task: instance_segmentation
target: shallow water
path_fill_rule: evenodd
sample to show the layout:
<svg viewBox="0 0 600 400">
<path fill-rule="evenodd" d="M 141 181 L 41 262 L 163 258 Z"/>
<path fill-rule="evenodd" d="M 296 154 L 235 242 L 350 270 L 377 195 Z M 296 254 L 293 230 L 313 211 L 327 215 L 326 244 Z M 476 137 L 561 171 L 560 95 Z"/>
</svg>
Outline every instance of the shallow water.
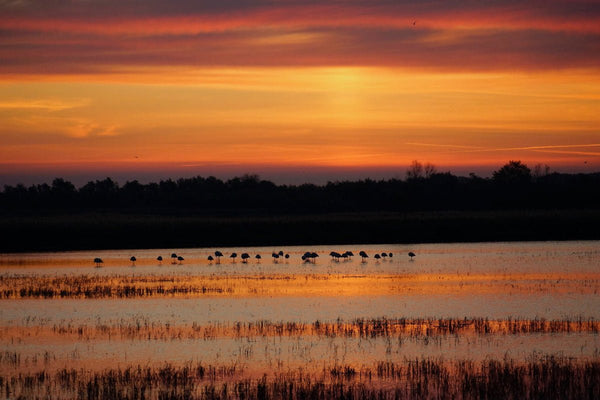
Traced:
<svg viewBox="0 0 600 400">
<path fill-rule="evenodd" d="M 458 319 L 469 318 L 540 320 L 600 319 L 600 242 L 594 241 L 557 242 L 398 245 L 298 246 L 281 249 L 291 257 L 275 262 L 270 254 L 280 248 L 248 248 L 220 249 L 226 255 L 219 264 L 205 259 L 217 249 L 178 249 L 126 250 L 0 255 L 0 287 L 17 291 L 0 300 L 0 373 L 7 375 L 40 369 L 54 370 L 67 367 L 97 369 L 115 365 L 202 362 L 209 364 L 233 363 L 253 369 L 257 376 L 266 371 L 300 368 L 319 369 L 326 363 L 362 365 L 424 356 L 477 360 L 508 357 L 524 360 L 534 354 L 559 354 L 568 357 L 598 358 L 600 343 L 597 331 L 478 334 L 466 332 L 449 334 L 408 336 L 402 333 L 372 337 L 325 336 L 304 333 L 272 336 L 257 332 L 241 337 L 230 334 L 206 338 L 184 336 L 198 327 L 233 329 L 237 324 L 264 321 L 276 323 L 303 323 L 412 318 Z M 33 284 L 60 286 L 70 278 L 75 282 L 84 277 L 93 285 L 133 285 L 152 290 L 130 298 L 113 294 L 98 298 L 75 296 L 45 298 L 19 294 Z M 153 290 L 160 285 L 188 286 L 211 285 L 225 290 L 167 295 Z M 327 253 L 365 250 L 370 256 L 365 263 L 357 256 L 347 261 L 333 261 Z M 248 263 L 234 262 L 227 256 L 232 252 L 263 255 L 260 263 L 253 258 Z M 302 262 L 300 255 L 309 250 L 321 254 L 314 264 Z M 394 257 L 376 261 L 373 254 L 392 251 Z M 182 264 L 171 264 L 170 253 L 184 256 Z M 104 260 L 103 268 L 95 268 L 93 260 L 97 256 Z M 138 259 L 133 267 L 129 259 L 133 254 Z M 407 251 L 418 254 L 411 262 Z M 165 259 L 160 266 L 156 259 L 159 254 Z"/>
</svg>

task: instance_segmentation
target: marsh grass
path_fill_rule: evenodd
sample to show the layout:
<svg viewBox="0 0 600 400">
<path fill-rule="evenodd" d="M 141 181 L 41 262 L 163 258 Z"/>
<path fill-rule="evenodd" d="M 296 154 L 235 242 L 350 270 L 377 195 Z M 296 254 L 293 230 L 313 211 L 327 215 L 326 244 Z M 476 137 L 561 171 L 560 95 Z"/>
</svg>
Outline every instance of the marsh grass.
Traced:
<svg viewBox="0 0 600 400">
<path fill-rule="evenodd" d="M 479 362 L 430 358 L 406 359 L 400 362 L 381 361 L 369 366 L 339 365 L 325 365 L 322 370 L 311 373 L 299 369 L 280 373 L 266 374 L 257 378 L 245 377 L 236 365 L 224 366 L 206 366 L 199 363 L 176 366 L 168 363 L 157 367 L 133 366 L 122 368 L 111 368 L 98 372 L 84 370 L 64 369 L 52 372 L 43 370 L 33 373 L 23 373 L 12 377 L 0 376 L 0 396 L 7 398 L 35 398 L 126 399 L 388 399 L 404 398 L 411 399 L 470 399 L 493 398 L 516 399 L 597 399 L 600 395 L 600 360 L 579 360 L 561 357 L 533 357 L 521 363 L 511 359 L 487 360 Z"/>
<path fill-rule="evenodd" d="M 326 338 L 359 338 L 363 339 L 376 338 L 425 340 L 424 344 L 429 343 L 429 339 L 453 336 L 457 338 L 464 336 L 557 334 L 583 333 L 594 334 L 600 333 L 600 321 L 590 318 L 577 317 L 572 319 L 548 320 L 543 318 L 531 319 L 508 318 L 504 319 L 470 318 L 455 319 L 451 318 L 397 318 L 357 319 L 350 321 L 339 320 L 332 322 L 315 321 L 311 323 L 295 322 L 276 322 L 265 320 L 251 322 L 217 323 L 178 325 L 158 322 L 143 318 L 138 318 L 111 323 L 79 324 L 64 322 L 43 326 L 21 326 L 0 328 L 4 340 L 37 337 L 65 337 L 79 341 L 102 340 L 213 340 L 221 338 L 250 339 L 257 337 L 293 337 L 312 336 Z M 0 353 L 0 364 L 11 359 L 8 353 Z"/>
<path fill-rule="evenodd" d="M 453 273 L 385 274 L 304 273 L 290 274 L 190 275 L 174 273 L 170 275 L 122 275 L 118 274 L 108 275 L 85 274 L 71 275 L 48 275 L 0 274 L 0 299 L 58 299 L 138 298 L 161 297 L 246 296 L 298 295 L 373 295 L 407 293 L 416 294 L 465 293 L 556 293 L 565 294 L 580 293 L 595 294 L 600 291 L 600 274 L 594 273 L 562 274 L 558 273 L 542 274 L 457 274 Z"/>
</svg>

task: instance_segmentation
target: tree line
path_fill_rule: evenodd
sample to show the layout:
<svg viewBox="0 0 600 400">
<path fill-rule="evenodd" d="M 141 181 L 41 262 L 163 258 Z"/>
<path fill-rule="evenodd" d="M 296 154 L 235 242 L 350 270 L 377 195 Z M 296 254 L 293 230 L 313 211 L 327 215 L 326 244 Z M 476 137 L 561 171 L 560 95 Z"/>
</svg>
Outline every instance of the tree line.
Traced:
<svg viewBox="0 0 600 400">
<path fill-rule="evenodd" d="M 135 180 L 120 185 L 110 178 L 91 181 L 79 188 L 63 178 L 55 178 L 51 184 L 5 186 L 0 195 L 0 208 L 6 212 L 21 210 L 49 211 L 53 210 L 110 211 L 192 212 L 218 215 L 234 213 L 305 213 L 391 211 L 396 212 L 462 210 L 545 209 L 600 209 L 600 173 L 574 174 L 550 172 L 548 167 L 538 165 L 532 170 L 520 161 L 510 161 L 487 179 L 473 174 L 467 177 L 454 175 L 449 172 L 438 172 L 433 165 L 414 162 L 407 170 L 405 179 L 338 181 L 325 184 L 278 185 L 254 175 L 246 175 L 226 180 L 202 176 L 142 184 Z"/>
</svg>

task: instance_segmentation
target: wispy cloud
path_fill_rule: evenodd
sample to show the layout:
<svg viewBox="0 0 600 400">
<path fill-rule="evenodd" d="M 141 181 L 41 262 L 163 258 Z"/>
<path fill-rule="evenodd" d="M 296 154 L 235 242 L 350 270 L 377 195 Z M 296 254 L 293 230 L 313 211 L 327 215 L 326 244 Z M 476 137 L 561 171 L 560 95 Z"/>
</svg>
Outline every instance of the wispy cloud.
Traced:
<svg viewBox="0 0 600 400">
<path fill-rule="evenodd" d="M 0 41 L 0 74 L 37 74 L 110 73 L 115 67 L 214 66 L 388 66 L 466 71 L 491 70 L 532 70 L 566 68 L 598 68 L 600 64 L 600 4 L 593 2 L 549 1 L 542 8 L 537 2 L 408 1 L 278 2 L 232 0 L 209 6 L 206 2 L 179 1 L 169 2 L 169 8 L 162 2 L 105 1 L 98 3 L 40 1 L 0 3 L 0 22 L 3 32 Z"/>
<path fill-rule="evenodd" d="M 90 104 L 89 100 L 85 99 L 74 101 L 69 101 L 50 99 L 37 99 L 35 100 L 8 100 L 0 101 L 0 110 L 3 109 L 35 109 L 51 111 L 59 111 L 86 106 Z"/>
<path fill-rule="evenodd" d="M 478 146 L 460 145 L 429 143 L 407 142 L 406 145 L 440 148 L 460 153 L 489 152 L 504 152 L 527 151 L 540 152 L 558 154 L 587 155 L 600 156 L 600 152 L 593 152 L 566 150 L 562 149 L 596 148 L 600 148 L 600 143 L 576 144 L 554 145 L 525 146 L 515 147 L 492 147 Z"/>
</svg>

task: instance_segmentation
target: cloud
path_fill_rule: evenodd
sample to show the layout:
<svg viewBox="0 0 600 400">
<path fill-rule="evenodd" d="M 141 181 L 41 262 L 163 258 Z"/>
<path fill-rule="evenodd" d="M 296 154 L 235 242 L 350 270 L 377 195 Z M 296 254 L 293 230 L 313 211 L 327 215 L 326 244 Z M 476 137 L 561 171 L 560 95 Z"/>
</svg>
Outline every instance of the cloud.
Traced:
<svg viewBox="0 0 600 400">
<path fill-rule="evenodd" d="M 498 70 L 549 70 L 567 68 L 598 68 L 600 64 L 600 4 L 595 2 L 551 1 L 547 2 L 479 1 L 392 1 L 296 2 L 239 1 L 207 2 L 178 1 L 168 2 L 153 0 L 142 2 L 108 0 L 98 3 L 41 1 L 0 3 L 0 75 L 86 74 L 110 74 L 117 68 L 180 66 L 377 66 L 461 71 Z"/>
<path fill-rule="evenodd" d="M 90 100 L 85 99 L 74 101 L 69 101 L 50 99 L 46 99 L 24 100 L 19 99 L 15 100 L 8 100 L 0 101 L 0 110 L 9 110 L 13 109 L 22 110 L 32 110 L 61 111 L 86 106 L 90 104 Z"/>
</svg>

